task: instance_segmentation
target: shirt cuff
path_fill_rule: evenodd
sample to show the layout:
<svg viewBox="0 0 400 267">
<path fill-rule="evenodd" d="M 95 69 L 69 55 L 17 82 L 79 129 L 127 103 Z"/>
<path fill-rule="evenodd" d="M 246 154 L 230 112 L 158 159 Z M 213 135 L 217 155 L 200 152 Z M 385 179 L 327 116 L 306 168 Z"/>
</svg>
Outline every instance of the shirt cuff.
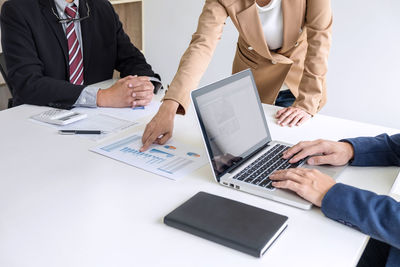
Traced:
<svg viewBox="0 0 400 267">
<path fill-rule="evenodd" d="M 152 83 L 154 87 L 154 94 L 157 94 L 159 90 L 163 88 L 162 84 L 160 80 L 161 79 L 159 79 L 155 77 L 149 77 L 149 78 Z"/>
<path fill-rule="evenodd" d="M 161 83 L 160 79 L 159 79 L 155 77 L 149 77 L 150 81 L 155 82 Z"/>
<path fill-rule="evenodd" d="M 97 107 L 97 94 L 100 88 L 93 86 L 88 86 L 84 88 L 74 105 L 76 107 Z"/>
</svg>

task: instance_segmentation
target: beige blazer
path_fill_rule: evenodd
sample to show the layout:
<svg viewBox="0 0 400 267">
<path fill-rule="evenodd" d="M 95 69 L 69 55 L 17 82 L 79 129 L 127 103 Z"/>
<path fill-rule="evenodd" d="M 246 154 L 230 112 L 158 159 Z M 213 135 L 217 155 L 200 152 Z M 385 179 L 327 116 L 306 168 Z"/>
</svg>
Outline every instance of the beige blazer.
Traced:
<svg viewBox="0 0 400 267">
<path fill-rule="evenodd" d="M 199 19 L 197 30 L 192 37 L 191 43 L 181 59 L 178 70 L 164 98 L 177 101 L 180 105 L 178 112 L 184 114 L 190 102 L 190 91 L 196 88 L 210 61 L 216 46 L 221 37 L 226 19 L 228 15 L 239 32 L 236 54 L 234 59 L 232 72 L 235 73 L 248 68 L 252 70 L 262 103 L 273 104 L 284 81 L 296 98 L 293 106 L 301 108 L 313 115 L 321 109 L 326 102 L 326 83 L 327 63 L 331 40 L 331 33 L 332 17 L 330 0 L 282 0 L 282 6 L 284 30 L 282 48 L 276 51 L 269 51 L 268 42 L 265 38 L 259 18 L 255 0 L 206 0 L 204 7 Z"/>
</svg>

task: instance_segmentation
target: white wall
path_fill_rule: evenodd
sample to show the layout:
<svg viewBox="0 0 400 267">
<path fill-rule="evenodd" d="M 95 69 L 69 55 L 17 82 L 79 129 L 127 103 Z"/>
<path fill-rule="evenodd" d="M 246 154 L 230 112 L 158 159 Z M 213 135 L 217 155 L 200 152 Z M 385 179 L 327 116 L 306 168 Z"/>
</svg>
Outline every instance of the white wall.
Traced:
<svg viewBox="0 0 400 267">
<path fill-rule="evenodd" d="M 384 0 L 380 1 L 366 0 L 332 0 L 334 15 L 333 41 L 329 63 L 328 86 L 328 103 L 320 113 L 324 114 L 372 123 L 400 129 L 400 86 L 399 82 L 400 72 L 400 0 Z M 193 0 L 144 0 L 145 51 L 147 59 L 161 75 L 165 83 L 170 83 L 176 71 L 181 56 L 189 43 L 192 34 L 196 28 L 198 17 L 205 1 Z M 231 22 L 228 20 L 224 33 L 210 65 L 200 84 L 203 85 L 225 77 L 231 73 L 231 65 L 233 58 L 237 33 Z"/>
<path fill-rule="evenodd" d="M 180 58 L 189 44 L 192 35 L 196 30 L 198 18 L 200 14 L 205 1 L 197 0 L 144 0 L 144 42 L 146 59 L 162 77 L 164 83 L 170 83 L 176 71 L 179 64 Z M 207 84 L 230 75 L 234 53 L 236 48 L 237 32 L 230 20 L 228 19 L 222 39 L 219 44 L 211 63 L 201 82 L 201 86 Z"/>
<path fill-rule="evenodd" d="M 328 103 L 321 113 L 335 116 L 373 123 L 400 129 L 400 85 L 399 81 L 400 73 L 400 0 L 384 0 L 380 1 L 366 0 L 332 0 L 334 15 L 333 42 L 329 62 L 328 83 Z"/>
</svg>

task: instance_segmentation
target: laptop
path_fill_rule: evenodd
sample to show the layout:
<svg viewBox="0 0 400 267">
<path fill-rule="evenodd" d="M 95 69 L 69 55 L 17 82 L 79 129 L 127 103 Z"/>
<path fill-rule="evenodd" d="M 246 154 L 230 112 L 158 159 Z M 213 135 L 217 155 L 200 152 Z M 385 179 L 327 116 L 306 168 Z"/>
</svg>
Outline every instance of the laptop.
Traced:
<svg viewBox="0 0 400 267">
<path fill-rule="evenodd" d="M 253 76 L 251 70 L 245 70 L 229 77 L 193 91 L 191 97 L 200 127 L 215 180 L 222 185 L 303 209 L 310 209 L 312 204 L 291 191 L 274 188 L 268 176 L 276 170 L 300 166 L 311 168 L 316 168 L 334 178 L 338 176 L 345 166 L 336 167 L 330 166 L 309 166 L 302 161 L 295 164 L 291 164 L 282 158 L 282 153 L 292 145 L 283 142 L 272 140 Z"/>
</svg>

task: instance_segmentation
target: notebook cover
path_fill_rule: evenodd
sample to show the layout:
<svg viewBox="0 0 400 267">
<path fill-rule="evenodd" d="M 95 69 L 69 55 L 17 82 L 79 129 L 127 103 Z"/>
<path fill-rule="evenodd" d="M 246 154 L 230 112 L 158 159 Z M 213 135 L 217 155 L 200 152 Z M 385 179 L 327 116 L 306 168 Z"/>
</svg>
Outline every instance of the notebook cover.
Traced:
<svg viewBox="0 0 400 267">
<path fill-rule="evenodd" d="M 199 192 L 194 196 L 166 216 L 164 218 L 164 223 L 170 226 L 190 233 L 257 257 L 261 257 L 263 248 L 269 243 L 271 244 L 279 235 L 278 231 L 284 231 L 288 217 L 232 200 L 203 192 Z"/>
</svg>

